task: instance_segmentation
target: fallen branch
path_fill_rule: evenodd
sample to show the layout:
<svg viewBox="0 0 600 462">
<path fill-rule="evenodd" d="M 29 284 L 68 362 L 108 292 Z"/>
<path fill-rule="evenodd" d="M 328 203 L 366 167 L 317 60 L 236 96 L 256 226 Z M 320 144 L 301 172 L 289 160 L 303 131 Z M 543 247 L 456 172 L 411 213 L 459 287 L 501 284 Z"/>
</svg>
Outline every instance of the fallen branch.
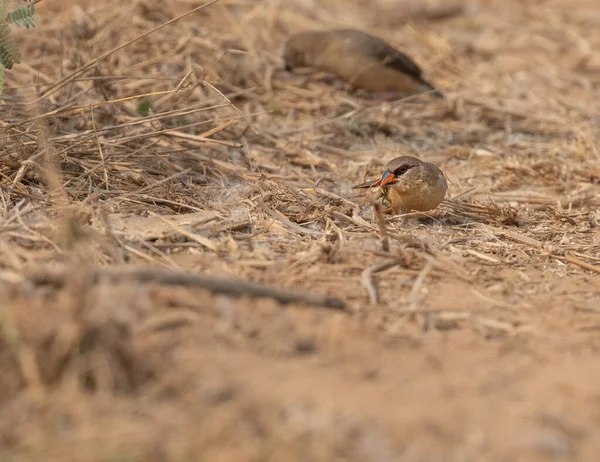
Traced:
<svg viewBox="0 0 600 462">
<path fill-rule="evenodd" d="M 340 299 L 336 297 L 288 289 L 280 289 L 243 280 L 227 279 L 191 273 L 180 273 L 156 269 L 97 269 L 92 274 L 92 283 L 129 281 L 141 283 L 155 282 L 161 284 L 187 286 L 206 289 L 214 293 L 222 294 L 239 297 L 244 296 L 273 298 L 281 304 L 296 303 L 304 303 L 309 305 L 318 306 L 339 310 L 345 310 L 345 303 Z M 28 280 L 38 285 L 50 285 L 62 287 L 70 277 L 70 273 L 64 272 L 46 272 L 34 273 Z"/>
</svg>

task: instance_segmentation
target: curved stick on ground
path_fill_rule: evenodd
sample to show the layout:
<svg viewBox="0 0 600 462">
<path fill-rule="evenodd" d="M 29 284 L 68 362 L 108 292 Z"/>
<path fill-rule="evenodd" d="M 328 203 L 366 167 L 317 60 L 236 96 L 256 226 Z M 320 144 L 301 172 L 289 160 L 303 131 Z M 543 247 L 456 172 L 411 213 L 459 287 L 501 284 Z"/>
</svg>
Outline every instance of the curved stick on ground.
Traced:
<svg viewBox="0 0 600 462">
<path fill-rule="evenodd" d="M 392 268 L 395 266 L 402 264 L 402 260 L 393 260 L 391 261 L 385 261 L 367 268 L 361 273 L 361 282 L 367 291 L 369 298 L 370 304 L 375 305 L 380 303 L 378 290 L 373 280 L 373 274 Z"/>
<path fill-rule="evenodd" d="M 224 294 L 237 297 L 244 296 L 273 298 L 281 304 L 296 303 L 303 303 L 314 306 L 318 306 L 338 310 L 345 310 L 345 304 L 342 300 L 336 297 L 312 293 L 291 289 L 281 289 L 248 281 L 222 278 L 190 273 L 183 273 L 154 269 L 128 269 L 99 269 L 93 272 L 92 279 L 94 283 L 104 282 L 129 281 L 141 283 L 154 282 L 166 285 L 177 285 L 194 287 L 206 289 L 214 293 Z M 70 276 L 67 271 L 61 272 L 44 272 L 35 274 L 29 279 L 36 284 L 62 286 Z"/>
</svg>

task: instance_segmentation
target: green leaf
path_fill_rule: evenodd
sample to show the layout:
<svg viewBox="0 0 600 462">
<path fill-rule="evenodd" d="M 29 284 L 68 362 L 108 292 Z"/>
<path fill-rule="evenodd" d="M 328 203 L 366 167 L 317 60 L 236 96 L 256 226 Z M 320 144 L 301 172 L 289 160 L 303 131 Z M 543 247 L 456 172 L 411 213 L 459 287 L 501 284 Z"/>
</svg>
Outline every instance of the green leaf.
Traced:
<svg viewBox="0 0 600 462">
<path fill-rule="evenodd" d="M 0 22 L 5 22 L 5 20 L 8 10 L 8 6 L 11 0 L 1 0 L 0 3 Z"/>
<path fill-rule="evenodd" d="M 18 27 L 24 27 L 28 29 L 31 27 L 35 27 L 36 23 L 36 19 L 34 16 L 34 3 L 29 5 L 23 6 L 18 8 L 13 11 L 6 14 L 6 22 L 15 24 Z"/>
<path fill-rule="evenodd" d="M 136 111 L 139 115 L 143 117 L 147 117 L 150 113 L 150 111 L 152 107 L 152 102 L 150 99 L 144 98 L 139 104 Z"/>
<path fill-rule="evenodd" d="M 10 27 L 6 24 L 0 24 L 0 63 L 7 69 L 11 69 L 14 63 L 21 63 L 21 55 L 18 49 L 16 42 L 9 37 L 10 31 Z"/>
</svg>

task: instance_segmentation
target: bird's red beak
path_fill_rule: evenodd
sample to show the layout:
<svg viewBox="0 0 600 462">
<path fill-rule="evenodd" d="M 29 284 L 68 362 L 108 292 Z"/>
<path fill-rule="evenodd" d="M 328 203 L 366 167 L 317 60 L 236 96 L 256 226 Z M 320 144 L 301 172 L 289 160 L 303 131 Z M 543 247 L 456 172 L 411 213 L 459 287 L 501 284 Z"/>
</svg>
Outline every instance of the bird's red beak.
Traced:
<svg viewBox="0 0 600 462">
<path fill-rule="evenodd" d="M 375 184 L 380 187 L 384 186 L 388 184 L 395 183 L 397 182 L 397 179 L 393 172 L 389 171 L 391 170 L 386 170 L 383 174 L 381 178 L 381 179 Z"/>
</svg>

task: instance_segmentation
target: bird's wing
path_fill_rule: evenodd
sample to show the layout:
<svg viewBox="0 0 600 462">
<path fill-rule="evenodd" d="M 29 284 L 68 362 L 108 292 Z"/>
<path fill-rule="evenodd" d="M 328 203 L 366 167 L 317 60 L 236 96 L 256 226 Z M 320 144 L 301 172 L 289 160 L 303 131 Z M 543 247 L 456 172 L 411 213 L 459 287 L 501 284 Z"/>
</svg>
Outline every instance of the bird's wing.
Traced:
<svg viewBox="0 0 600 462">
<path fill-rule="evenodd" d="M 421 68 L 409 57 L 379 38 L 363 32 L 355 30 L 338 30 L 333 33 L 353 39 L 356 46 L 360 48 L 363 53 L 374 57 L 385 65 L 405 74 L 412 76 L 421 81 L 422 73 Z"/>
<path fill-rule="evenodd" d="M 380 42 L 375 48 L 375 56 L 379 59 L 387 66 L 420 80 L 422 75 L 422 71 L 408 56 L 385 43 L 386 42 Z"/>
</svg>

